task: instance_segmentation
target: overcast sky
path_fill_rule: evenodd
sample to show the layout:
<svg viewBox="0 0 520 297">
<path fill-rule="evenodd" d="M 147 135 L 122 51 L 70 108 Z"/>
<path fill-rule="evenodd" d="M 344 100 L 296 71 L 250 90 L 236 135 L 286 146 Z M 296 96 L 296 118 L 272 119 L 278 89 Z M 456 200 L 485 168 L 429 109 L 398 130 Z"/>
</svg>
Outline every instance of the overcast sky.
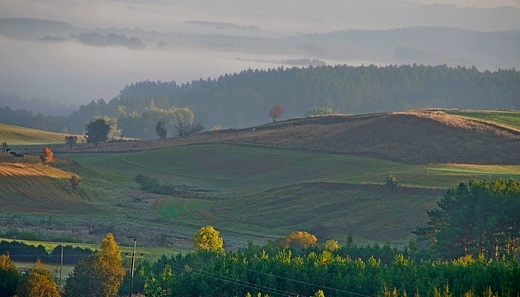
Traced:
<svg viewBox="0 0 520 297">
<path fill-rule="evenodd" d="M 290 19 L 294 16 L 304 19 L 314 20 L 315 24 L 328 23 L 328 29 L 356 29 L 370 26 L 375 23 L 373 19 L 367 19 L 365 23 L 349 23 L 347 19 L 338 20 L 341 16 L 350 12 L 361 14 L 379 10 L 393 12 L 392 7 L 404 7 L 399 3 L 406 2 L 412 2 L 422 4 L 446 4 L 463 7 L 488 8 L 506 6 L 520 8 L 520 0 L 423 0 L 407 1 L 385 0 L 328 0 L 324 1 L 308 0 L 221 0 L 217 1 L 207 0 L 152 0 L 144 1 L 134 0 L 118 1 L 104 0 L 0 0 L 0 17 L 26 17 L 65 21 L 77 26 L 100 28 L 114 26 L 132 28 L 136 26 L 148 30 L 157 30 L 161 32 L 176 31 L 174 24 L 191 19 L 204 20 L 226 21 L 236 23 L 240 25 L 259 24 L 264 28 L 274 30 L 291 30 L 291 24 L 283 19 Z M 387 26 L 400 26 L 388 22 Z"/>
</svg>

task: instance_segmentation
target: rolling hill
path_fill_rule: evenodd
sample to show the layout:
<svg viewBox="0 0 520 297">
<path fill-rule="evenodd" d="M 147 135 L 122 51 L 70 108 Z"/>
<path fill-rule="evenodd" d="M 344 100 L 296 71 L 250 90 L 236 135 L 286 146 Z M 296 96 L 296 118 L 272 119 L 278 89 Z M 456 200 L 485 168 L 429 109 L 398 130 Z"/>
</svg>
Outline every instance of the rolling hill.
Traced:
<svg viewBox="0 0 520 297">
<path fill-rule="evenodd" d="M 520 127 L 518 122 L 519 112 L 482 112 L 482 114 L 495 115 L 494 119 L 471 116 L 475 112 L 450 112 L 431 110 L 418 111 L 358 115 L 335 115 L 299 118 L 243 129 L 230 129 L 203 133 L 186 138 L 171 138 L 159 141 L 109 142 L 96 147 L 89 145 L 75 146 L 73 152 L 115 152 L 140 151 L 198 143 L 235 143 L 274 146 L 282 148 L 307 149 L 336 153 L 361 155 L 421 164 L 436 163 L 501 164 L 520 164 L 520 158 L 516 153 L 520 148 Z M 56 151 L 69 152 L 68 147 L 55 147 Z"/>
<path fill-rule="evenodd" d="M 14 145 L 16 146 L 21 145 L 32 145 L 53 144 L 64 143 L 64 137 L 69 135 L 65 134 L 45 131 L 40 130 L 17 126 L 0 123 L 0 143 L 7 142 L 9 146 Z"/>
<path fill-rule="evenodd" d="M 475 112 L 422 110 L 407 112 L 298 118 L 245 129 L 212 131 L 188 137 L 159 140 L 106 142 L 96 147 L 90 144 L 78 144 L 71 150 L 63 144 L 51 146 L 57 158 L 48 179 L 28 179 L 29 172 L 38 170 L 37 160 L 26 160 L 33 165 L 9 174 L 0 171 L 0 181 L 15 180 L 62 193 L 53 195 L 63 200 L 63 205 L 43 204 L 46 196 L 36 191 L 29 191 L 31 185 L 9 188 L 10 182 L 0 182 L 2 193 L 12 193 L 0 197 L 0 202 L 12 207 L 2 211 L 2 220 L 23 213 L 25 222 L 18 220 L 23 228 L 37 232 L 42 229 L 31 225 L 32 221 L 51 214 L 55 223 L 48 228 L 87 240 L 108 231 L 118 234 L 123 242 L 137 236 L 144 245 L 171 245 L 189 248 L 192 234 L 201 226 L 212 225 L 221 231 L 228 246 L 244 244 L 247 240 L 260 241 L 277 239 L 295 230 L 305 230 L 317 235 L 319 239 L 334 238 L 341 241 L 351 233 L 358 242 L 389 242 L 400 245 L 406 243 L 415 227 L 426 222 L 426 210 L 433 208 L 446 189 L 471 179 L 520 178 L 520 159 L 516 153 L 520 147 L 520 131 L 518 125 L 519 113 L 489 111 Z M 185 190 L 169 194 L 154 194 L 141 191 L 133 180 L 138 172 Z M 72 193 L 66 187 L 66 176 L 72 172 L 81 176 L 80 195 Z M 399 188 L 393 191 L 384 185 L 387 175 L 397 176 Z M 22 168 L 20 164 L 4 155 L 1 165 Z M 37 210 L 25 207 L 26 203 L 37 206 L 31 199 L 43 203 Z M 19 201 L 15 204 L 7 201 L 15 192 Z M 67 231 L 68 223 L 74 226 L 76 234 Z M 74 208 L 72 201 L 87 206 Z M 35 146 L 29 149 L 37 153 L 42 148 Z M 63 215 L 55 215 L 60 209 Z"/>
</svg>

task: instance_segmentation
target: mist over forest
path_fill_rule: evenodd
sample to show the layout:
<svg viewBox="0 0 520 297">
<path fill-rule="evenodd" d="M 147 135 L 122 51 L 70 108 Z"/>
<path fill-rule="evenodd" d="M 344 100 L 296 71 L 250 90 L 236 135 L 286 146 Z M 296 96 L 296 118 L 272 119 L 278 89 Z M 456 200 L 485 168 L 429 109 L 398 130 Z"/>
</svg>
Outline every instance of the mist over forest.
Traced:
<svg viewBox="0 0 520 297">
<path fill-rule="evenodd" d="M 400 1 L 382 0 L 330 1 L 323 3 L 312 1 L 269 1 L 255 2 L 231 0 L 215 2 L 194 3 L 190 1 L 124 1 L 97 2 L 71 1 L 24 1 L 3 1 L 0 17 L 0 107 L 23 108 L 46 114 L 66 115 L 79 106 L 101 98 L 108 100 L 117 96 L 124 87 L 133 83 L 148 80 L 181 84 L 201 79 L 215 79 L 223 75 L 237 73 L 249 69 L 274 69 L 281 66 L 290 67 L 349 65 L 355 66 L 372 64 L 378 66 L 412 64 L 476 67 L 479 71 L 516 68 L 520 67 L 520 56 L 516 53 L 520 45 L 520 8 L 515 1 L 496 1 L 491 5 L 485 1 Z"/>
</svg>

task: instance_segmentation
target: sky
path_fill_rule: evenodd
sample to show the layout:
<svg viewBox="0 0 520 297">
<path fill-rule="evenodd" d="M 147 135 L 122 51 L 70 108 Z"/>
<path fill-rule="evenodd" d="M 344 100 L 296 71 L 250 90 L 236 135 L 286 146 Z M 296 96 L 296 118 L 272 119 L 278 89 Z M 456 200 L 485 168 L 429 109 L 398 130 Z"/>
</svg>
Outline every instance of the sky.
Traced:
<svg viewBox="0 0 520 297">
<path fill-rule="evenodd" d="M 150 0 L 146 1 L 138 0 L 0 0 L 0 18 L 33 18 L 63 21 L 77 27 L 94 28 L 141 28 L 148 31 L 222 34 L 232 34 L 201 26 L 191 26 L 184 23 L 189 20 L 227 22 L 241 26 L 258 26 L 261 32 L 244 32 L 239 34 L 276 38 L 302 34 L 354 29 L 376 30 L 412 26 L 442 26 L 484 30 L 520 29 L 520 18 L 512 23 L 500 14 L 520 14 L 520 0 L 423 0 L 407 1 L 385 0 L 330 0 L 326 1 L 304 0 Z M 90 47 L 74 42 L 46 44 L 0 37 L 0 92 L 17 94 L 23 98 L 44 98 L 75 104 L 83 104 L 102 98 L 109 100 L 118 94 L 125 85 L 144 80 L 174 81 L 183 83 L 200 78 L 216 77 L 250 68 L 273 68 L 278 65 L 265 62 L 299 57 L 265 56 L 260 58 L 246 54 L 175 48 L 167 52 L 149 48 L 139 51 L 122 48 L 102 48 Z M 440 7 L 434 5 L 450 5 L 442 10 L 453 12 L 447 15 L 429 12 Z M 463 14 L 461 8 L 474 8 Z M 499 7 L 515 7 L 506 11 Z M 494 9 L 488 14 L 485 9 Z"/>
</svg>

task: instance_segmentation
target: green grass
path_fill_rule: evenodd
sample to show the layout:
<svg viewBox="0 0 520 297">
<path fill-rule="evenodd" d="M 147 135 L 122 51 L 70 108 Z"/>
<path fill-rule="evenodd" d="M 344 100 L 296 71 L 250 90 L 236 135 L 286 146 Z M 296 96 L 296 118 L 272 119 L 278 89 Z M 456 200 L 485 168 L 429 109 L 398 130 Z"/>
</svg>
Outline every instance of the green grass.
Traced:
<svg viewBox="0 0 520 297">
<path fill-rule="evenodd" d="M 516 111 L 495 111 L 488 110 L 484 111 L 445 111 L 450 114 L 456 115 L 483 120 L 489 122 L 493 122 L 499 124 L 516 129 L 520 129 L 520 112 Z"/>
<path fill-rule="evenodd" d="M 155 209 L 160 218 L 168 221 L 196 226 L 213 225 L 234 237 L 246 240 L 256 236 L 264 236 L 271 239 L 283 236 L 297 229 L 312 231 L 323 237 L 332 236 L 340 241 L 350 233 L 363 242 L 392 242 L 399 244 L 405 243 L 417 225 L 426 223 L 426 210 L 433 208 L 446 189 L 471 179 L 520 179 L 520 165 L 486 165 L 436 164 L 418 165 L 357 156 L 292 149 L 284 149 L 262 146 L 222 144 L 201 144 L 136 153 L 110 154 L 71 154 L 67 156 L 89 167 L 125 176 L 129 179 L 140 173 L 159 178 L 162 182 L 177 185 L 187 185 L 209 191 L 209 197 L 202 199 L 179 197 L 170 197 L 158 200 Z M 396 176 L 401 190 L 394 192 L 388 190 L 384 184 L 389 173 Z"/>
<path fill-rule="evenodd" d="M 355 155 L 331 153 L 321 151 L 246 144 L 221 144 L 210 143 L 174 147 L 131 153 L 60 153 L 51 167 L 32 165 L 39 162 L 36 155 L 16 160 L 38 174 L 30 177 L 26 172 L 21 175 L 9 176 L 0 174 L 0 199 L 3 214 L 33 212 L 9 228 L 32 228 L 37 221 L 52 215 L 53 223 L 43 227 L 68 226 L 78 232 L 95 224 L 102 226 L 101 231 L 114 229 L 126 236 L 125 241 L 136 237 L 144 247 L 143 237 L 165 236 L 188 249 L 190 236 L 201 226 L 212 225 L 219 229 L 226 242 L 239 243 L 276 239 L 296 230 L 305 230 L 317 235 L 320 240 L 332 238 L 342 241 L 349 233 L 355 236 L 357 242 L 389 242 L 405 245 L 415 227 L 426 222 L 426 211 L 434 207 L 446 189 L 471 179 L 492 180 L 499 178 L 520 180 L 520 165 L 423 164 L 419 165 Z M 155 195 L 139 192 L 134 178 L 140 172 L 166 183 L 188 186 L 201 195 Z M 502 111 L 448 112 L 520 129 L 519 113 Z M 67 180 L 71 173 L 81 177 L 78 193 L 71 193 Z M 396 176 L 400 189 L 391 192 L 384 184 L 389 174 Z M 14 161 L 8 154 L 0 157 L 0 165 Z M 90 241 L 101 234 L 83 235 Z M 167 253 L 171 248 L 159 248 L 158 253 Z M 73 203 L 84 205 L 85 209 L 77 208 Z M 184 238 L 175 238 L 176 234 L 186 234 Z M 6 142 L 14 141 L 14 136 L 9 137 Z M 4 222 L 11 222 L 4 216 Z"/>
<path fill-rule="evenodd" d="M 64 143 L 64 137 L 68 135 L 64 134 L 44 131 L 28 128 L 18 126 L 14 126 L 0 123 L 0 143 L 7 142 L 8 146 L 27 145 L 32 145 L 53 144 Z"/>
</svg>

